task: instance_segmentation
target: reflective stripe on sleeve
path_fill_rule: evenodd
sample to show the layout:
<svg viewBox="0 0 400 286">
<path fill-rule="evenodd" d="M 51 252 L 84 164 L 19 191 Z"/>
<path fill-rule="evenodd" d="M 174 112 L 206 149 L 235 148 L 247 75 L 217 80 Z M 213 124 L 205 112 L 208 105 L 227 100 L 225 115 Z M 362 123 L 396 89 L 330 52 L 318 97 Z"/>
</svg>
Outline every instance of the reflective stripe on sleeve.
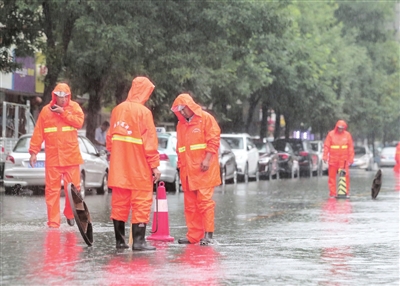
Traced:
<svg viewBox="0 0 400 286">
<path fill-rule="evenodd" d="M 206 149 L 207 145 L 208 144 L 202 143 L 204 144 L 198 144 L 192 145 L 190 146 L 190 150 L 195 150 Z"/>
<path fill-rule="evenodd" d="M 185 152 L 186 149 L 185 146 L 183 147 L 179 147 L 178 149 L 179 153 Z"/>
<path fill-rule="evenodd" d="M 78 130 L 76 128 L 69 126 L 63 126 L 62 129 L 63 132 L 70 131 Z"/>
<path fill-rule="evenodd" d="M 113 135 L 112 140 L 113 141 L 121 141 L 136 144 L 142 145 L 143 143 L 142 139 L 130 137 L 131 136 L 127 136 Z"/>
<path fill-rule="evenodd" d="M 48 128 L 44 128 L 44 133 L 58 132 L 57 131 L 57 127 L 46 127 Z"/>
</svg>

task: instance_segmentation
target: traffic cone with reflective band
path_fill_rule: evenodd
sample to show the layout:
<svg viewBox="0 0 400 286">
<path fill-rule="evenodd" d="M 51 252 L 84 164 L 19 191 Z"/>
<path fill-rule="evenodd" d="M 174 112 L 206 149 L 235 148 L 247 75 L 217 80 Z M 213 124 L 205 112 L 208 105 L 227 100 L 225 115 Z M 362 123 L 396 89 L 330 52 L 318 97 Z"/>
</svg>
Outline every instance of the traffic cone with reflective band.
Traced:
<svg viewBox="0 0 400 286">
<path fill-rule="evenodd" d="M 169 230 L 168 209 L 166 195 L 165 183 L 161 181 L 157 187 L 156 198 L 156 202 L 154 211 L 153 215 L 153 219 L 151 235 L 146 240 L 170 241 L 174 241 L 174 238 L 169 235 Z"/>
<path fill-rule="evenodd" d="M 339 169 L 339 179 L 337 195 L 338 198 L 347 198 L 347 193 L 346 176 L 346 171 L 343 169 Z"/>
</svg>

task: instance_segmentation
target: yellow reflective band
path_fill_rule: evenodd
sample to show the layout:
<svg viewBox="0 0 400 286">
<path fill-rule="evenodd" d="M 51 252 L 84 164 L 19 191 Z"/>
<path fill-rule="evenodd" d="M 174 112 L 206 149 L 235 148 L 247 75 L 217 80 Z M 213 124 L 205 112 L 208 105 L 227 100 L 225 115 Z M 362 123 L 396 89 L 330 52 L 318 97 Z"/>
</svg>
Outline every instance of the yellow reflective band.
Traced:
<svg viewBox="0 0 400 286">
<path fill-rule="evenodd" d="M 61 128 L 63 129 L 62 130 L 63 132 L 67 131 L 71 131 L 78 130 L 76 128 L 69 126 L 65 126 Z"/>
<path fill-rule="evenodd" d="M 333 145 L 329 148 L 334 149 L 338 149 L 343 148 L 341 149 L 346 149 L 349 147 L 346 145 L 341 146 L 337 145 Z"/>
<path fill-rule="evenodd" d="M 57 127 L 47 127 L 49 128 L 44 128 L 44 133 L 58 132 L 57 131 Z"/>
<path fill-rule="evenodd" d="M 192 145 L 190 146 L 190 150 L 195 150 L 206 149 L 207 145 L 208 144 L 203 143 L 205 144 L 198 144 Z"/>
<path fill-rule="evenodd" d="M 185 152 L 186 148 L 184 147 L 179 147 L 178 149 L 179 153 Z"/>
<path fill-rule="evenodd" d="M 142 139 L 136 138 L 135 138 L 128 136 L 113 135 L 112 140 L 113 141 L 121 141 L 130 143 L 139 144 L 143 144 L 143 143 Z"/>
</svg>

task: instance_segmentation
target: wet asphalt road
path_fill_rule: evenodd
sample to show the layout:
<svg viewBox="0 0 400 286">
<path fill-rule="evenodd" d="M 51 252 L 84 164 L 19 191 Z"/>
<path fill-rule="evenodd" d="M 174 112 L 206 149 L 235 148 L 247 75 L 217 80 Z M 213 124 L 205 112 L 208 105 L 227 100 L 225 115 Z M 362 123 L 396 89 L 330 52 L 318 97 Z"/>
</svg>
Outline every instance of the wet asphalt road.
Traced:
<svg viewBox="0 0 400 286">
<path fill-rule="evenodd" d="M 168 194 L 167 198 L 170 235 L 176 239 L 172 242 L 148 242 L 158 248 L 155 252 L 115 251 L 113 225 L 109 218 L 111 193 L 103 195 L 89 194 L 84 198 L 92 216 L 94 231 L 94 246 L 87 247 L 80 235 L 77 227 L 69 227 L 64 219 L 60 229 L 47 229 L 46 224 L 46 207 L 43 195 L 11 196 L 0 192 L 1 231 L 0 236 L 1 250 L 0 285 L 399 285 L 399 193 L 395 191 L 395 180 L 392 169 L 383 169 L 383 185 L 377 200 L 372 200 L 370 190 L 375 171 L 351 170 L 351 198 L 347 200 L 328 199 L 327 176 L 320 177 L 239 183 L 216 188 L 214 196 L 216 203 L 216 244 L 212 246 L 179 245 L 176 240 L 185 235 L 186 229 L 183 214 L 183 193 Z M 150 235 L 151 225 L 146 232 Z"/>
</svg>

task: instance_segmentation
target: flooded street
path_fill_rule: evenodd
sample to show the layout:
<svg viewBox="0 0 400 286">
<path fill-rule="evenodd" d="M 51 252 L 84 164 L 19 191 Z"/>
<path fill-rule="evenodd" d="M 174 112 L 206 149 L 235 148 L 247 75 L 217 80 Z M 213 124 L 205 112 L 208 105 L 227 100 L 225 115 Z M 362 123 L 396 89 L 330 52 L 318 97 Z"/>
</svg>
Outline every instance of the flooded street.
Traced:
<svg viewBox="0 0 400 286">
<path fill-rule="evenodd" d="M 109 218 L 111 195 L 86 194 L 85 201 L 92 215 L 94 242 L 93 247 L 87 247 L 76 226 L 68 226 L 64 217 L 60 229 L 49 229 L 46 225 L 47 217 L 44 195 L 10 196 L 0 192 L 1 234 L 1 270 L 0 285 L 261 285 L 399 285 L 399 193 L 395 191 L 395 178 L 391 167 L 383 171 L 383 184 L 377 199 L 371 200 L 371 184 L 376 171 L 351 170 L 351 198 L 347 200 L 328 199 L 327 176 L 241 183 L 216 188 L 214 196 L 216 203 L 215 234 L 216 244 L 212 246 L 188 245 L 179 245 L 177 240 L 185 235 L 186 229 L 183 213 L 183 193 L 169 193 L 167 197 L 170 234 L 175 238 L 174 242 L 147 242 L 157 247 L 155 252 L 116 251 L 113 224 Z M 151 225 L 146 229 L 150 236 Z M 64 206 L 64 197 L 60 203 Z"/>
</svg>

